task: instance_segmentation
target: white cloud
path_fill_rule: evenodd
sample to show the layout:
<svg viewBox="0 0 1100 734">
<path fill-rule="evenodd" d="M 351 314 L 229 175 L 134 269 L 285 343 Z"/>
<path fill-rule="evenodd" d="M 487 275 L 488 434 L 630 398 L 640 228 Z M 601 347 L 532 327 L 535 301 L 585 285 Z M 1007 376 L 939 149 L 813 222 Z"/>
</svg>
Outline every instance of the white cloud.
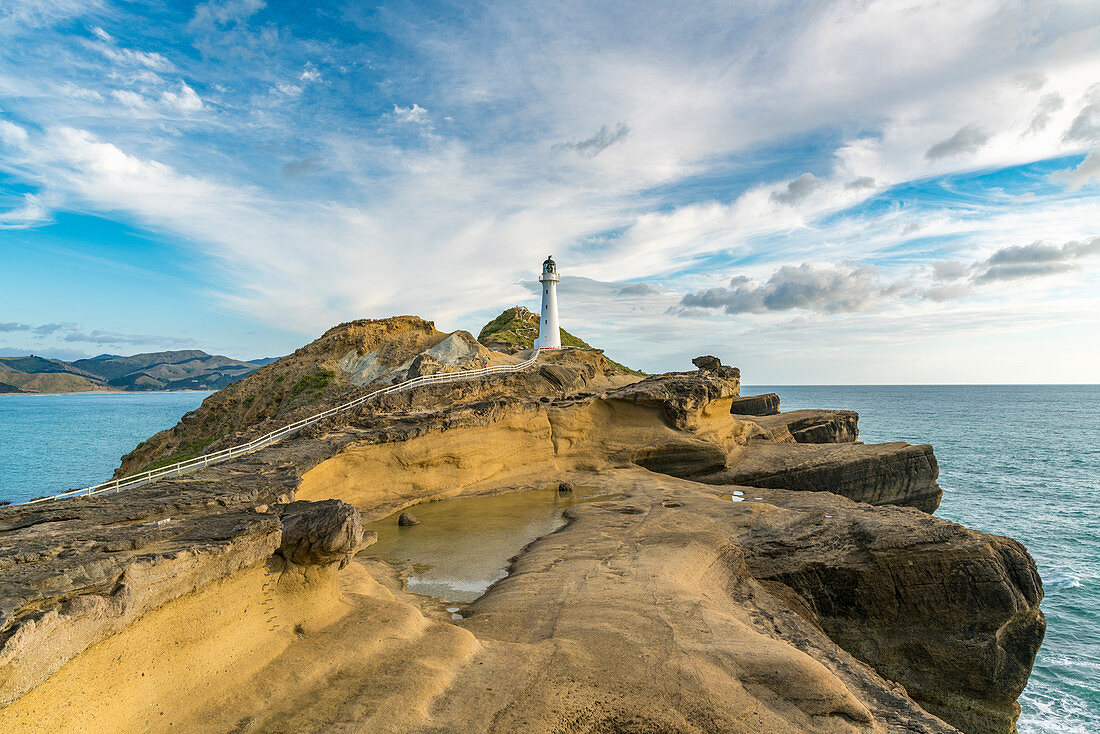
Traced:
<svg viewBox="0 0 1100 734">
<path fill-rule="evenodd" d="M 97 26 L 93 26 L 90 30 L 99 40 L 110 43 L 114 41 L 113 37 L 105 30 L 101 27 Z"/>
<path fill-rule="evenodd" d="M 113 78 L 71 78 L 81 103 L 25 105 L 28 130 L 47 129 L 22 155 L 3 164 L 64 197 L 66 206 L 130 219 L 180 238 L 214 259 L 224 277 L 223 303 L 265 320 L 314 332 L 340 319 L 414 311 L 471 329 L 470 313 L 527 296 L 520 282 L 548 251 L 557 252 L 564 271 L 602 281 L 638 279 L 663 283 L 663 307 L 651 312 L 644 297 L 621 317 L 660 335 L 666 307 L 686 293 L 724 286 L 737 271 L 764 285 L 777 269 L 805 264 L 878 262 L 881 283 L 945 257 L 972 264 L 1013 243 L 1085 241 L 1095 233 L 1094 201 L 1038 195 L 1023 201 L 993 189 L 950 210 L 875 207 L 856 218 L 830 216 L 900 184 L 1084 152 L 1093 145 L 1066 131 L 1088 129 L 1089 88 L 1100 75 L 1100 53 L 1088 34 L 1098 10 L 1062 4 L 1037 14 L 998 0 L 951 4 L 842 1 L 809 6 L 797 15 L 763 4 L 702 4 L 691 12 L 658 3 L 644 10 L 572 3 L 552 10 L 529 2 L 495 5 L 479 24 L 450 31 L 412 16 L 384 29 L 417 54 L 416 69 L 385 67 L 370 79 L 381 91 L 343 117 L 323 95 L 354 75 L 347 59 L 330 61 L 334 49 L 296 43 L 292 31 L 252 22 L 263 2 L 240 0 L 199 4 L 190 30 L 223 54 L 201 63 L 172 57 L 183 69 L 169 76 L 169 59 L 115 49 Z M 921 313 L 944 324 L 974 300 L 951 297 L 943 280 L 938 303 L 921 303 Z M 35 100 L 36 90 L 59 87 L 0 75 L 0 94 Z M 314 116 L 308 126 L 283 115 L 308 85 Z M 430 126 L 445 111 L 454 121 L 431 135 L 409 135 L 391 122 Z M 1022 312 L 1050 294 L 1028 280 L 1017 294 Z M 1081 187 L 1094 175 L 1092 154 L 1066 180 Z M 382 108 L 381 99 L 422 99 L 430 106 Z M 185 75 L 219 114 L 189 115 L 205 103 L 180 77 Z M 308 58 L 322 59 L 335 87 L 322 82 Z M 764 322 L 777 316 L 770 312 L 739 317 Z M 604 333 L 630 339 L 604 319 Z M 929 241 L 920 252 L 906 249 L 918 237 Z M 1090 278 L 1091 266 L 1064 277 Z M 325 176 L 305 176 L 322 162 Z M 612 294 L 586 296 L 592 305 Z"/>
<path fill-rule="evenodd" d="M 28 134 L 25 128 L 5 120 L 0 120 L 0 140 L 8 145 L 21 146 L 27 142 L 28 138 Z"/>
<path fill-rule="evenodd" d="M 40 225 L 50 221 L 50 210 L 39 196 L 28 193 L 23 195 L 23 200 L 20 206 L 6 211 L 0 210 L 0 229 L 22 229 Z"/>
<path fill-rule="evenodd" d="M 422 123 L 427 122 L 427 110 L 415 103 L 410 107 L 404 108 L 394 105 L 393 116 L 398 120 L 403 122 Z"/>
<path fill-rule="evenodd" d="M 166 90 L 161 95 L 161 102 L 167 106 L 176 108 L 181 112 L 195 112 L 203 108 L 203 102 L 196 92 L 188 85 L 181 80 L 178 92 Z"/>
<path fill-rule="evenodd" d="M 1068 184 L 1070 191 L 1075 191 L 1086 185 L 1100 179 L 1100 150 L 1093 150 L 1076 167 L 1058 172 L 1052 175 L 1057 180 L 1063 181 Z"/>
<path fill-rule="evenodd" d="M 174 66 L 168 59 L 156 52 L 145 52 L 119 48 L 106 44 L 96 44 L 96 48 L 106 57 L 117 64 L 124 66 L 139 66 L 158 72 L 164 72 L 174 70 Z"/>
<path fill-rule="evenodd" d="M 304 69 L 298 77 L 300 81 L 309 82 L 318 82 L 322 81 L 322 76 L 318 69 L 310 62 L 307 63 Z"/>
<path fill-rule="evenodd" d="M 145 109 L 149 106 L 149 102 L 139 93 L 129 90 L 112 90 L 111 95 L 113 97 L 124 105 L 132 109 L 137 110 Z"/>
</svg>

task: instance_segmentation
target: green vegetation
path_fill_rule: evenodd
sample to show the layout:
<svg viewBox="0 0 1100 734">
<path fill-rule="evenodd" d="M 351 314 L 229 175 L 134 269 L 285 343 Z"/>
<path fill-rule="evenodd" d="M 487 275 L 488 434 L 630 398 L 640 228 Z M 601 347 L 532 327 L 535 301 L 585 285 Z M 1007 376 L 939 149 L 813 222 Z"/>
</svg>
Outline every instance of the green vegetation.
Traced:
<svg viewBox="0 0 1100 734">
<path fill-rule="evenodd" d="M 497 317 L 484 326 L 478 336 L 478 341 L 488 344 L 494 342 L 512 345 L 518 348 L 532 348 L 534 341 L 538 334 L 538 317 L 523 307 L 514 307 L 504 311 Z"/>
<path fill-rule="evenodd" d="M 291 391 L 292 397 L 308 391 L 312 396 L 320 392 L 335 379 L 335 373 L 330 370 L 318 370 L 315 374 L 303 376 L 296 382 Z"/>
<path fill-rule="evenodd" d="M 506 310 L 484 326 L 478 336 L 478 340 L 489 347 L 509 345 L 519 349 L 532 349 L 539 330 L 539 316 L 520 305 Z M 594 349 L 590 344 L 561 328 L 560 337 L 562 346 L 583 349 Z M 643 371 L 631 369 L 604 356 L 612 366 L 625 373 L 641 377 L 647 376 Z"/>
<path fill-rule="evenodd" d="M 539 316 L 523 307 L 517 306 L 508 309 L 484 326 L 478 336 L 478 341 L 486 344 L 497 343 L 509 344 L 521 349 L 532 349 L 539 330 Z M 593 348 L 581 339 L 571 334 L 564 329 L 560 329 L 560 338 L 563 346 L 590 349 Z"/>
<path fill-rule="evenodd" d="M 187 444 L 171 455 L 155 461 L 145 466 L 141 471 L 149 471 L 158 469 L 178 463 L 196 458 L 201 455 L 204 449 L 215 441 L 217 437 L 213 436 L 202 437 Z"/>
</svg>

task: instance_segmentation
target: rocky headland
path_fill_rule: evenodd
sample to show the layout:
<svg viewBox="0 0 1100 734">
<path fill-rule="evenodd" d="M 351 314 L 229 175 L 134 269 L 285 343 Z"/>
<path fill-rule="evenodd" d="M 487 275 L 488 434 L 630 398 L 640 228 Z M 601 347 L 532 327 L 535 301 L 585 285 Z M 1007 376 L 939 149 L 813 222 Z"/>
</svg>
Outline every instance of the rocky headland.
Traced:
<svg viewBox="0 0 1100 734">
<path fill-rule="evenodd" d="M 525 371 L 416 388 L 326 419 L 275 445 L 219 465 L 115 494 L 0 508 L 0 731 L 667 732 L 1013 732 L 1021 693 L 1043 636 L 1042 587 L 1034 563 L 1021 544 L 934 517 L 942 493 L 932 447 L 858 442 L 858 416 L 850 411 L 780 411 L 779 395 L 740 396 L 740 372 L 711 358 L 690 371 L 642 377 L 585 346 L 542 357 Z M 122 460 L 120 475 L 230 445 L 384 385 L 431 373 L 518 362 L 525 345 L 507 336 L 481 342 L 464 332 L 445 334 L 415 316 L 340 325 L 311 344 L 214 394 L 175 427 L 151 438 Z M 372 555 L 364 525 L 430 500 L 555 488 L 562 482 L 599 489 L 599 499 L 568 507 L 565 526 L 520 548 L 504 578 L 453 617 L 440 599 L 407 592 L 400 568 Z"/>
</svg>

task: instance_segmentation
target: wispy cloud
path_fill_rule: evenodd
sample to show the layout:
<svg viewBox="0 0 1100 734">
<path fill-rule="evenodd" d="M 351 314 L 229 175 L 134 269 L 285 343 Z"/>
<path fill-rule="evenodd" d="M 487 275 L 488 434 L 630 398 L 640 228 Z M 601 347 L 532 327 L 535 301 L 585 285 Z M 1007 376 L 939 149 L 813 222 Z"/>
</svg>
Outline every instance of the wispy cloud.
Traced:
<svg viewBox="0 0 1100 734">
<path fill-rule="evenodd" d="M 80 323 L 70 322 L 49 323 L 36 325 L 19 322 L 0 323 L 0 333 L 25 333 L 39 338 L 57 335 L 65 343 L 85 343 L 110 346 L 152 346 L 168 348 L 180 348 L 194 346 L 197 342 L 192 338 L 169 335 L 135 334 L 101 329 L 97 329 L 87 332 Z"/>
<path fill-rule="evenodd" d="M 22 203 L 14 208 L 6 210 L 0 210 L 0 229 L 22 229 L 39 226 L 52 220 L 51 211 L 42 197 L 34 194 L 27 193 L 22 196 Z"/>
<path fill-rule="evenodd" d="M 626 139 L 630 133 L 630 127 L 625 123 L 618 123 L 613 130 L 607 125 L 602 126 L 595 134 L 588 138 L 578 141 L 563 142 L 557 143 L 552 147 L 556 150 L 569 150 L 588 157 L 594 157 L 613 145 Z"/>
<path fill-rule="evenodd" d="M 971 154 L 976 152 L 987 143 L 991 136 L 977 125 L 965 125 L 950 137 L 931 146 L 925 153 L 925 157 L 930 160 L 934 160 L 966 154 Z"/>
<path fill-rule="evenodd" d="M 0 11 L 0 171 L 19 185 L 0 205 L 2 226 L 27 228 L 50 223 L 53 211 L 95 214 L 159 236 L 204 263 L 201 289 L 218 306 L 263 322 L 313 333 L 346 318 L 415 311 L 467 329 L 487 305 L 531 297 L 520 283 L 549 250 L 570 273 L 618 287 L 592 290 L 585 303 L 613 304 L 623 319 L 658 333 L 666 310 L 689 295 L 722 288 L 726 302 L 692 309 L 721 318 L 730 302 L 752 305 L 738 315 L 755 322 L 807 311 L 839 321 L 900 301 L 948 324 L 950 312 L 996 298 L 971 269 L 962 278 L 932 280 L 933 262 L 956 259 L 970 269 L 1009 243 L 1089 241 L 1098 234 L 1088 213 L 1095 172 L 1095 109 L 1100 52 L 1074 35 L 1100 23 L 1100 9 L 1059 5 L 1042 14 L 1015 13 L 1001 0 L 961 4 L 821 3 L 793 17 L 784 6 L 706 3 L 687 11 L 656 3 L 639 7 L 492 2 L 446 23 L 414 5 L 373 13 L 351 3 L 338 18 L 319 13 L 304 19 L 261 0 L 216 0 L 185 10 L 164 6 L 153 24 L 134 3 L 20 2 Z M 1016 298 L 1034 309 L 1050 293 L 1029 290 L 1033 283 L 1095 284 L 1090 259 L 1069 259 L 1076 268 L 1027 282 Z M 605 324 L 605 333 L 630 343 L 629 333 Z M 941 301 L 920 297 L 938 286 Z M 891 287 L 912 281 L 912 294 Z"/>
</svg>

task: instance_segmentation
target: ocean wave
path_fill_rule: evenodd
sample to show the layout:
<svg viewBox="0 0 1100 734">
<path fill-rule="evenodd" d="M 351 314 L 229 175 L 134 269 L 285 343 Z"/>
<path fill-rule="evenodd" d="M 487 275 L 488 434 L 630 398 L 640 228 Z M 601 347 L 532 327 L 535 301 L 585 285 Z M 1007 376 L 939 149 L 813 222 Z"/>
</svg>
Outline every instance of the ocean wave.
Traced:
<svg viewBox="0 0 1100 734">
<path fill-rule="evenodd" d="M 1081 586 L 1081 579 L 1072 574 L 1060 572 L 1053 572 L 1048 577 L 1043 579 L 1044 590 L 1048 592 L 1057 591 L 1073 588 L 1077 588 Z"/>
<path fill-rule="evenodd" d="M 1073 657 L 1062 654 L 1053 654 L 1045 657 L 1042 662 L 1043 667 L 1060 666 L 1075 668 L 1080 668 L 1100 671 L 1100 662 Z"/>
<path fill-rule="evenodd" d="M 1019 699 L 1022 711 L 1017 723 L 1019 734 L 1096 734 L 1100 729 L 1100 716 L 1093 712 L 1085 701 L 1063 692 L 1048 690 L 1033 690 L 1030 686 Z"/>
</svg>

